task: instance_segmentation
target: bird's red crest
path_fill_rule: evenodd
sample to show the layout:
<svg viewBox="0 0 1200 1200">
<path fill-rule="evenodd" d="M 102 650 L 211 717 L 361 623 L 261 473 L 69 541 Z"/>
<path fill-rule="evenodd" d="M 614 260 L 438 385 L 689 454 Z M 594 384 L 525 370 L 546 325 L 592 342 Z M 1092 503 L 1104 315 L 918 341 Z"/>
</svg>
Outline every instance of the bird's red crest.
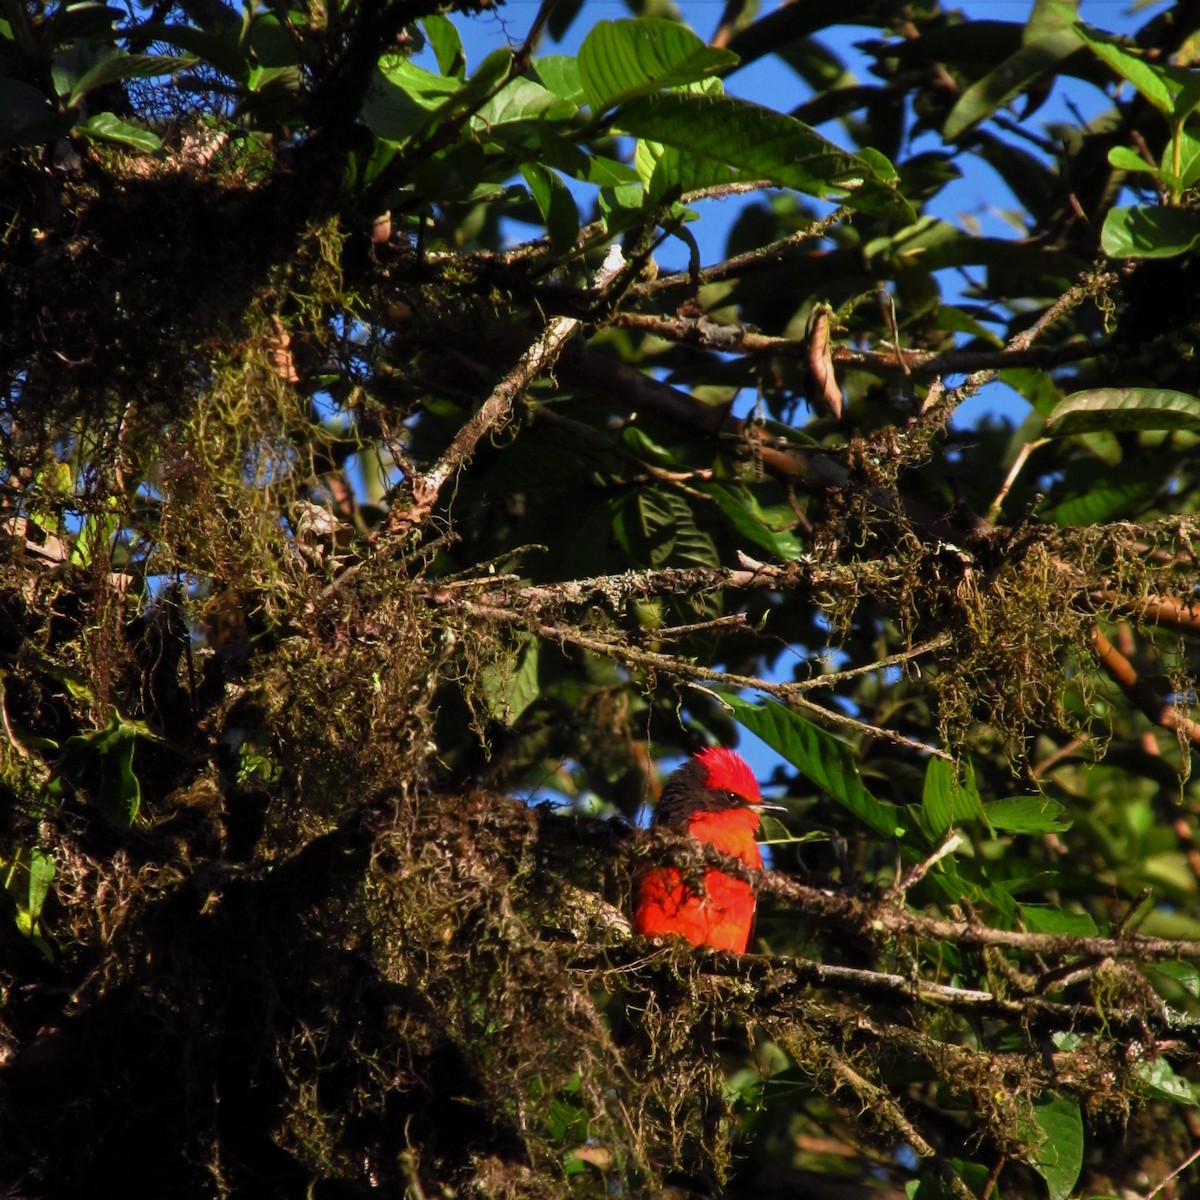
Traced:
<svg viewBox="0 0 1200 1200">
<path fill-rule="evenodd" d="M 762 802 L 757 781 L 753 771 L 743 758 L 735 751 L 722 747 L 709 747 L 699 751 L 694 757 L 704 766 L 708 774 L 707 788 L 732 791 L 753 804 Z"/>
</svg>

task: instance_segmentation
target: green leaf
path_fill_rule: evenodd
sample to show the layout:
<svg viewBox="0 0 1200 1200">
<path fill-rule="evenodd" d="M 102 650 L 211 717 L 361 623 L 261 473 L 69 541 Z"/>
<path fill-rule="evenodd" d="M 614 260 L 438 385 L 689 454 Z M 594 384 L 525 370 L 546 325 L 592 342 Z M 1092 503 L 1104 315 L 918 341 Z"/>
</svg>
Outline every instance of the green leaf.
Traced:
<svg viewBox="0 0 1200 1200">
<path fill-rule="evenodd" d="M 429 125 L 434 115 L 449 105 L 450 100 L 463 90 L 462 81 L 437 76 L 415 65 L 406 57 L 390 56 L 381 60 L 367 92 L 363 108 L 363 120 L 376 136 L 402 143 Z"/>
<path fill-rule="evenodd" d="M 367 92 L 363 107 L 363 119 L 374 134 L 391 141 L 402 142 L 414 138 L 428 128 L 471 112 L 485 103 L 489 94 L 511 69 L 512 51 L 503 49 L 494 51 L 486 57 L 474 75 L 466 82 L 433 74 L 417 66 L 404 56 L 394 55 L 381 59 Z"/>
<path fill-rule="evenodd" d="M 984 819 L 990 825 L 999 830 L 1017 834 L 1029 834 L 1060 831 L 1069 828 L 1071 822 L 1063 816 L 1065 810 L 1060 803 L 1047 797 L 1034 796 L 1009 798 L 984 804 Z"/>
<path fill-rule="evenodd" d="M 1047 419 L 1046 432 L 1047 436 L 1065 436 L 1094 432 L 1200 430 L 1200 399 L 1188 394 L 1162 389 L 1138 388 L 1099 388 L 1073 393 L 1056 406 Z"/>
<path fill-rule="evenodd" d="M 105 728 L 73 736 L 66 741 L 54 774 L 44 788 L 44 799 L 54 805 L 75 791 L 86 789 L 105 818 L 119 828 L 130 828 L 140 812 L 140 782 L 132 767 L 136 738 L 150 732 L 141 721 L 124 721 L 114 715 Z"/>
<path fill-rule="evenodd" d="M 884 837 L 901 837 L 905 831 L 899 820 L 900 811 L 895 805 L 878 800 L 865 787 L 859 774 L 852 750 L 847 744 L 791 710 L 773 701 L 759 705 L 733 695 L 723 695 L 723 700 L 729 704 L 737 721 L 777 751 L 811 781 L 829 794 L 850 812 Z"/>
<path fill-rule="evenodd" d="M 533 66 L 537 76 L 546 88 L 556 95 L 578 107 L 587 101 L 576 59 L 566 55 L 547 55 L 536 60 Z"/>
<path fill-rule="evenodd" d="M 85 123 L 76 127 L 77 131 L 85 136 L 122 144 L 149 153 L 154 153 L 161 149 L 161 140 L 157 135 L 143 127 L 122 120 L 110 112 L 103 112 L 95 115 Z"/>
<path fill-rule="evenodd" d="M 53 880 L 55 875 L 55 866 L 53 860 L 37 846 L 30 850 L 28 895 L 27 906 L 31 928 L 36 928 Z"/>
<path fill-rule="evenodd" d="M 97 806 L 108 821 L 118 828 L 130 828 L 137 818 L 140 808 L 140 783 L 133 769 L 133 758 L 136 738 L 134 730 L 115 719 L 96 744 L 100 757 L 100 778 L 96 793 Z"/>
<path fill-rule="evenodd" d="M 1154 964 L 1153 969 L 1159 973 L 1167 976 L 1179 984 L 1192 998 L 1200 998 L 1200 973 L 1195 964 L 1182 961 L 1168 960 Z"/>
<path fill-rule="evenodd" d="M 699 490 L 710 496 L 734 527 L 744 538 L 765 549 L 784 561 L 794 561 L 803 553 L 803 547 L 790 529 L 775 530 L 770 527 L 756 499 L 747 487 L 736 488 L 717 483 L 702 484 Z"/>
<path fill-rule="evenodd" d="M 229 38 L 188 26 L 154 23 L 150 23 L 140 27 L 140 32 L 151 40 L 178 47 L 197 59 L 215 67 L 240 83 L 244 83 L 248 77 L 251 64 L 236 42 Z"/>
<path fill-rule="evenodd" d="M 1200 213 L 1176 207 L 1112 207 L 1106 216 L 1101 233 L 1101 245 L 1106 254 L 1114 258 L 1150 258 L 1173 257 L 1186 253 L 1200 243 Z"/>
<path fill-rule="evenodd" d="M 1179 148 L 1179 188 L 1187 188 L 1193 186 L 1200 178 L 1200 139 L 1185 128 L 1180 128 L 1177 133 Z M 1164 169 L 1173 165 L 1172 146 L 1170 142 L 1164 151 L 1163 160 Z"/>
<path fill-rule="evenodd" d="M 1110 149 L 1107 156 L 1110 164 L 1124 171 L 1159 173 L 1158 168 L 1129 147 L 1118 146 Z"/>
<path fill-rule="evenodd" d="M 579 232 L 579 213 L 573 197 L 557 174 L 538 163 L 525 163 L 520 169 L 546 223 L 552 249 L 557 254 L 565 253 L 573 247 Z"/>
<path fill-rule="evenodd" d="M 1061 501 L 1047 511 L 1052 522 L 1061 527 L 1091 525 L 1129 515 L 1145 504 L 1160 491 L 1164 481 L 1159 471 L 1157 479 L 1127 479 L 1111 482 L 1101 477 L 1077 494 Z"/>
<path fill-rule="evenodd" d="M 1094 936 L 1099 932 L 1089 913 L 1069 911 L 1054 906 L 1019 904 L 1018 909 L 1028 929 L 1035 932 L 1068 936 Z"/>
<path fill-rule="evenodd" d="M 1185 1078 L 1177 1074 L 1168 1061 L 1161 1056 L 1150 1062 L 1138 1064 L 1134 1069 L 1134 1074 L 1144 1083 L 1152 1098 L 1194 1106 L 1200 1104 L 1200 1098 L 1191 1082 Z"/>
<path fill-rule="evenodd" d="M 169 75 L 192 66 L 197 62 L 196 58 L 161 55 L 130 54 L 119 52 L 99 62 L 74 83 L 66 102 L 69 107 L 73 107 L 88 93 L 100 87 L 126 79 Z"/>
<path fill-rule="evenodd" d="M 521 77 L 509 82 L 477 111 L 472 120 L 473 129 L 485 136 L 496 126 L 526 122 L 537 122 L 541 129 L 546 122 L 566 122 L 576 115 L 577 108 L 533 80 Z"/>
<path fill-rule="evenodd" d="M 694 82 L 732 68 L 739 60 L 736 54 L 708 46 L 684 25 L 663 18 L 648 18 L 602 21 L 592 28 L 580 47 L 577 63 L 580 81 L 590 106 L 597 115 L 619 103 L 668 88 Z"/>
<path fill-rule="evenodd" d="M 1082 24 L 1076 24 L 1077 35 L 1097 56 L 1119 75 L 1133 85 L 1138 92 L 1164 115 L 1171 115 L 1175 108 L 1175 99 L 1190 79 L 1190 72 L 1149 63 L 1141 57 L 1098 35 Z"/>
<path fill-rule="evenodd" d="M 110 550 L 121 526 L 121 520 L 117 508 L 117 498 L 111 497 L 101 512 L 89 514 L 84 520 L 71 550 L 69 561 L 75 566 L 87 568 L 94 563 L 98 554 L 105 554 Z M 102 118 L 112 114 L 97 114 Z"/>
<path fill-rule="evenodd" d="M 1083 1156 L 1083 1125 L 1078 1101 L 1065 1097 L 1057 1097 L 1034 1105 L 1033 1116 L 1042 1137 L 1028 1164 L 1046 1181 L 1050 1200 L 1068 1200 L 1081 1171 Z"/>
<path fill-rule="evenodd" d="M 791 117 L 733 97 L 677 92 L 639 98 L 622 106 L 614 116 L 614 127 L 621 132 L 675 148 L 693 160 L 695 177 L 702 178 L 707 170 L 720 182 L 732 177 L 766 181 L 812 194 L 839 196 L 852 206 L 871 211 L 890 210 L 901 216 L 914 216 L 906 203 L 879 175 L 877 168 L 861 157 L 842 150 L 803 123 Z"/>
<path fill-rule="evenodd" d="M 953 107 L 943 126 L 942 133 L 947 142 L 957 141 L 963 134 L 1026 91 L 1034 82 L 1079 48 L 1079 35 L 1069 27 L 1048 34 L 1024 45 L 964 91 Z"/>
<path fill-rule="evenodd" d="M 938 839 L 953 826 L 969 820 L 986 820 L 986 813 L 974 781 L 974 772 L 969 761 L 961 766 L 933 756 L 927 765 L 922 796 L 922 810 L 931 835 Z"/>
<path fill-rule="evenodd" d="M 656 567 L 669 565 L 716 566 L 720 561 L 711 538 L 697 527 L 694 516 L 686 500 L 676 492 L 658 488 L 640 488 L 615 500 L 613 507 L 613 534 L 625 554 L 635 563 Z"/>
<path fill-rule="evenodd" d="M 520 633 L 515 637 L 516 647 L 513 653 L 490 664 L 481 672 L 480 678 L 486 700 L 488 716 L 508 726 L 514 725 L 525 711 L 539 697 L 539 642 L 532 634 Z"/>
<path fill-rule="evenodd" d="M 272 13 L 262 13 L 254 21 L 250 29 L 249 44 L 254 65 L 267 68 L 293 68 L 300 65 L 299 48 L 296 39 L 288 28 Z"/>
<path fill-rule="evenodd" d="M 421 23 L 427 38 L 434 51 L 440 72 L 445 76 L 460 79 L 465 77 L 466 61 L 460 36 L 456 27 L 446 16 L 435 14 L 424 17 Z"/>
</svg>

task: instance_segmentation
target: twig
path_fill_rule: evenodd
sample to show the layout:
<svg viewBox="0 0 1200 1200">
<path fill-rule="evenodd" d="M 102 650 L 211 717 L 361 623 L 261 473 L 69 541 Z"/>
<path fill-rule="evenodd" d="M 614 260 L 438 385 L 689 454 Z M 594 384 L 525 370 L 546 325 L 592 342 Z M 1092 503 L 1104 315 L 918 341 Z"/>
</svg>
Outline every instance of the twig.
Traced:
<svg viewBox="0 0 1200 1200">
<path fill-rule="evenodd" d="M 993 378 L 994 369 L 975 371 L 956 389 L 946 390 L 943 378 L 935 379 L 926 396 L 918 416 L 909 428 L 910 453 L 921 454 L 932 433 L 944 427 L 955 409 Z M 1028 328 L 1013 336 L 1006 345 L 1006 351 L 1016 353 L 1027 351 L 1046 330 L 1073 308 L 1118 280 L 1115 274 L 1093 270 L 1085 274 L 1080 281 L 1065 292 Z"/>
<path fill-rule="evenodd" d="M 905 376 L 931 376 L 1029 366 L 1048 368 L 1094 357 L 1103 352 L 1106 344 L 1100 340 L 1062 346 L 1016 349 L 929 351 L 894 346 L 885 351 L 863 350 L 842 346 L 832 348 L 833 364 L 881 372 L 897 372 Z M 758 333 L 738 325 L 720 324 L 704 317 L 694 318 L 635 312 L 623 312 L 614 315 L 610 324 L 641 330 L 669 340 L 697 345 L 718 351 L 805 359 L 807 352 L 804 340 Z"/>
<path fill-rule="evenodd" d="M 823 707 L 796 695 L 796 686 L 709 668 L 669 655 L 639 649 L 593 637 L 580 630 L 564 626 L 538 625 L 535 630 L 540 636 L 572 644 L 616 660 L 678 677 L 701 680 L 732 688 L 755 690 L 774 697 L 813 716 L 817 720 L 851 729 L 859 733 L 953 762 L 953 755 L 940 748 L 880 726 L 873 725 Z M 510 618 L 520 615 L 509 611 Z"/>
<path fill-rule="evenodd" d="M 1049 439 L 1040 438 L 1024 444 L 1018 453 L 1007 475 L 988 510 L 986 518 L 989 522 L 994 523 L 998 520 L 1003 503 L 1017 477 L 1032 453 L 1044 445 L 1048 444 Z"/>
<path fill-rule="evenodd" d="M 507 419 L 518 396 L 539 375 L 552 367 L 566 343 L 583 326 L 581 321 L 570 316 L 551 319 L 543 332 L 526 351 L 515 366 L 496 386 L 480 408 L 461 428 L 441 458 L 430 471 L 411 479 L 413 502 L 409 508 L 391 513 L 379 532 L 389 535 L 402 534 L 423 522 L 433 510 L 442 489 L 452 476 L 470 460 L 480 439 Z M 619 273 L 624 263 L 619 247 L 614 246 L 593 281 L 597 288 L 602 287 Z"/>
<path fill-rule="evenodd" d="M 1149 1192 L 1145 1196 L 1142 1200 L 1151 1200 L 1161 1192 L 1170 1181 L 1178 1177 L 1183 1171 L 1200 1157 L 1200 1148 L 1197 1148 L 1174 1169 L 1169 1173 Z"/>
<path fill-rule="evenodd" d="M 892 1094 L 885 1088 L 866 1079 L 840 1058 L 831 1063 L 832 1073 L 843 1080 L 860 1099 L 867 1106 L 921 1157 L 930 1159 L 951 1194 L 961 1200 L 976 1200 L 966 1185 L 953 1171 L 943 1157 L 924 1138 L 904 1115 Z"/>
<path fill-rule="evenodd" d="M 951 645 L 953 638 L 949 633 L 942 633 L 921 644 L 860 666 L 820 675 L 808 680 L 791 681 L 785 686 L 797 690 L 815 689 L 834 685 L 862 675 L 905 663 L 915 658 Z"/>
<path fill-rule="evenodd" d="M 896 884 L 893 890 L 899 896 L 903 896 L 924 877 L 933 866 L 966 843 L 960 831 L 954 830 L 949 833 L 938 848 L 926 859 L 912 867 Z"/>
<path fill-rule="evenodd" d="M 814 222 L 806 228 L 751 252 L 735 256 L 698 272 L 695 277 L 686 271 L 661 275 L 656 279 L 640 283 L 630 289 L 631 296 L 646 296 L 670 289 L 714 282 L 779 265 L 781 255 L 788 249 L 824 236 L 828 229 L 852 216 L 852 209 L 841 207 Z"/>
<path fill-rule="evenodd" d="M 1101 666 L 1130 700 L 1152 723 L 1176 733 L 1195 744 L 1200 745 L 1200 724 L 1162 699 L 1140 676 L 1131 661 L 1112 644 L 1097 626 L 1093 625 L 1089 634 L 1093 650 Z"/>
</svg>

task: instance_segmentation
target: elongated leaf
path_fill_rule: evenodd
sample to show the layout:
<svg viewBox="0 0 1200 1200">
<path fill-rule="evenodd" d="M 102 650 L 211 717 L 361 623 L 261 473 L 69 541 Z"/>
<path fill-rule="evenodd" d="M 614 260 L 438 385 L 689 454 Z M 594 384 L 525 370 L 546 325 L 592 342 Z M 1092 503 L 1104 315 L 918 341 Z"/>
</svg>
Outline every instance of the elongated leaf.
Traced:
<svg viewBox="0 0 1200 1200">
<path fill-rule="evenodd" d="M 217 68 L 234 79 L 243 82 L 247 79 L 251 64 L 233 38 L 221 36 L 189 26 L 151 23 L 138 28 L 142 34 L 154 41 L 178 47 L 197 59 Z"/>
<path fill-rule="evenodd" d="M 767 550 L 784 561 L 793 561 L 803 553 L 803 547 L 790 529 L 777 530 L 770 528 L 755 499 L 746 489 L 734 489 L 718 483 L 702 485 L 701 490 L 710 496 L 735 528 L 742 536 Z"/>
<path fill-rule="evenodd" d="M 36 927 L 55 875 L 55 866 L 53 860 L 40 848 L 34 847 L 30 852 L 28 899 L 27 906 L 31 926 Z"/>
<path fill-rule="evenodd" d="M 140 783 L 132 765 L 136 738 L 133 729 L 114 720 L 113 725 L 96 741 L 101 760 L 99 785 L 96 790 L 97 805 L 105 818 L 118 828 L 129 828 L 137 818 L 140 808 Z"/>
<path fill-rule="evenodd" d="M 521 170 L 546 224 L 553 250 L 558 254 L 573 247 L 579 231 L 579 213 L 573 197 L 557 174 L 538 163 L 527 163 L 522 165 Z"/>
<path fill-rule="evenodd" d="M 403 56 L 390 56 L 381 61 L 367 93 L 363 108 L 363 119 L 374 134 L 391 141 L 402 142 L 414 137 L 429 127 L 483 105 L 491 89 L 499 83 L 512 65 L 512 53 L 506 49 L 491 52 L 467 82 L 434 74 L 417 66 Z"/>
<path fill-rule="evenodd" d="M 1069 828 L 1071 822 L 1063 817 L 1064 809 L 1060 803 L 1047 797 L 1032 796 L 1010 798 L 991 802 L 984 805 L 984 819 L 998 830 L 1019 834 L 1032 834 L 1059 831 Z"/>
<path fill-rule="evenodd" d="M 1134 206 L 1109 209 L 1101 233 L 1101 243 L 1105 253 L 1114 258 L 1153 258 L 1176 257 L 1200 244 L 1200 214 L 1182 208 Z"/>
<path fill-rule="evenodd" d="M 933 757 L 927 765 L 922 798 L 922 809 L 931 833 L 936 837 L 943 835 L 954 825 L 970 820 L 986 820 L 986 814 L 975 784 L 973 772 L 968 762 L 962 770 L 944 759 Z"/>
<path fill-rule="evenodd" d="M 844 198 L 849 205 L 874 211 L 887 208 L 909 216 L 908 204 L 882 180 L 875 165 L 834 145 L 809 127 L 791 117 L 733 97 L 679 92 L 643 97 L 621 106 L 613 120 L 616 130 L 673 147 L 695 159 L 725 171 L 733 167 L 740 178 L 767 181 L 817 195 L 833 194 Z"/>
<path fill-rule="evenodd" d="M 1078 1100 L 1066 1097 L 1057 1097 L 1034 1105 L 1034 1119 L 1041 1136 L 1041 1143 L 1030 1159 L 1030 1165 L 1045 1180 L 1049 1193 L 1049 1200 L 1068 1200 L 1082 1167 L 1083 1153 L 1083 1126 Z"/>
<path fill-rule="evenodd" d="M 730 52 L 709 47 L 687 28 L 679 23 L 659 18 L 636 19 L 599 22 L 589 33 L 580 48 L 577 61 L 580 81 L 593 111 L 599 113 L 627 100 L 706 78 L 737 64 L 739 58 Z"/>
<path fill-rule="evenodd" d="M 1094 432 L 1200 430 L 1200 399 L 1185 393 L 1150 388 L 1099 388 L 1074 393 L 1058 404 L 1047 419 L 1046 432 L 1048 436 L 1063 436 Z"/>
<path fill-rule="evenodd" d="M 1163 482 L 1161 474 L 1153 481 L 1144 478 L 1111 482 L 1103 479 L 1080 493 L 1055 505 L 1048 514 L 1055 524 L 1063 527 L 1094 524 L 1123 517 L 1130 518 L 1161 489 Z"/>
<path fill-rule="evenodd" d="M 776 750 L 812 782 L 829 794 L 849 811 L 882 836 L 899 838 L 904 832 L 896 806 L 875 798 L 862 783 L 851 748 L 845 743 L 793 711 L 771 700 L 760 706 L 736 696 L 725 696 L 737 721 Z"/>
<path fill-rule="evenodd" d="M 124 121 L 111 112 L 103 112 L 95 115 L 76 129 L 86 136 L 122 144 L 149 153 L 156 153 L 161 147 L 161 140 L 157 135 L 143 127 Z"/>
<path fill-rule="evenodd" d="M 1099 931 L 1090 915 L 1085 912 L 1076 912 L 1045 905 L 1021 904 L 1018 908 L 1022 918 L 1028 929 L 1034 932 L 1072 936 L 1095 936 Z"/>
<path fill-rule="evenodd" d="M 1026 44 L 965 90 L 955 104 L 943 126 L 943 136 L 948 141 L 955 141 L 971 128 L 1020 95 L 1036 80 L 1063 59 L 1078 49 L 1080 43 L 1078 34 L 1068 27 Z"/>
<path fill-rule="evenodd" d="M 459 31 L 447 17 L 435 14 L 424 17 L 421 23 L 437 60 L 439 69 L 442 75 L 461 79 L 465 77 L 466 62 Z"/>
<path fill-rule="evenodd" d="M 1176 98 L 1189 80 L 1190 74 L 1179 69 L 1151 63 L 1111 41 L 1098 36 L 1081 23 L 1076 28 L 1079 38 L 1109 67 L 1134 86 L 1141 95 L 1164 114 L 1169 115 L 1174 111 Z"/>
</svg>

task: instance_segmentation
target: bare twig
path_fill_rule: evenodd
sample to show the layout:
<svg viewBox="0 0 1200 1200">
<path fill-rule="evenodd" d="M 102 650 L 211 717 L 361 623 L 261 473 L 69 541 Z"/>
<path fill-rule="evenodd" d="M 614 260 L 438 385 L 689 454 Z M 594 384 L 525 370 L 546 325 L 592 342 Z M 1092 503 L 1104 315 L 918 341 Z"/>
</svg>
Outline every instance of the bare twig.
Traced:
<svg viewBox="0 0 1200 1200">
<path fill-rule="evenodd" d="M 632 296 L 650 295 L 669 289 L 692 286 L 696 281 L 701 285 L 778 266 L 781 261 L 780 257 L 786 250 L 821 237 L 833 226 L 852 217 L 852 209 L 840 207 L 806 228 L 751 252 L 736 256 L 702 270 L 694 277 L 687 271 L 669 273 L 636 285 L 629 290 Z"/>
<path fill-rule="evenodd" d="M 1145 1195 L 1144 1200 L 1153 1200 L 1172 1180 L 1176 1178 L 1188 1167 L 1200 1157 L 1200 1148 L 1197 1148 L 1190 1154 L 1174 1169 L 1161 1179 L 1155 1187 Z"/>
<path fill-rule="evenodd" d="M 915 453 L 921 453 L 930 433 L 944 426 L 956 408 L 993 378 L 995 370 L 985 369 L 973 373 L 956 389 L 946 390 L 943 378 L 935 379 L 924 400 L 919 416 L 910 428 L 910 440 L 914 432 L 922 435 L 913 440 Z M 1006 345 L 1006 351 L 1016 353 L 1027 351 L 1046 330 L 1068 312 L 1090 297 L 1117 281 L 1115 274 L 1094 270 L 1085 274 L 1078 283 L 1066 291 L 1028 328 L 1013 336 Z"/>
<path fill-rule="evenodd" d="M 1200 745 L 1200 724 L 1163 699 L 1141 678 L 1132 662 L 1113 645 L 1097 626 L 1093 625 L 1089 633 L 1093 651 L 1104 670 L 1143 714 L 1153 723 L 1178 734 L 1195 744 Z"/>
<path fill-rule="evenodd" d="M 998 520 L 1003 503 L 1017 477 L 1032 453 L 1047 443 L 1049 439 L 1039 438 L 1023 445 L 1017 455 L 1006 477 L 991 504 L 986 515 L 986 519 L 993 523 Z"/>
<path fill-rule="evenodd" d="M 933 866 L 966 843 L 960 831 L 952 830 L 934 852 L 921 862 L 913 866 L 894 886 L 896 895 L 903 896 L 924 877 Z"/>
<path fill-rule="evenodd" d="M 464 424 L 438 462 L 428 471 L 411 479 L 413 502 L 409 508 L 391 513 L 380 532 L 390 535 L 401 534 L 422 523 L 431 512 L 444 486 L 471 458 L 480 439 L 506 420 L 518 396 L 536 377 L 553 366 L 566 343 L 581 327 L 581 320 L 569 317 L 558 317 L 551 320 L 541 334 L 521 357 L 517 364 L 496 386 L 477 412 Z M 619 248 L 614 246 L 594 280 L 596 288 L 602 287 L 619 273 L 624 263 Z"/>
</svg>

